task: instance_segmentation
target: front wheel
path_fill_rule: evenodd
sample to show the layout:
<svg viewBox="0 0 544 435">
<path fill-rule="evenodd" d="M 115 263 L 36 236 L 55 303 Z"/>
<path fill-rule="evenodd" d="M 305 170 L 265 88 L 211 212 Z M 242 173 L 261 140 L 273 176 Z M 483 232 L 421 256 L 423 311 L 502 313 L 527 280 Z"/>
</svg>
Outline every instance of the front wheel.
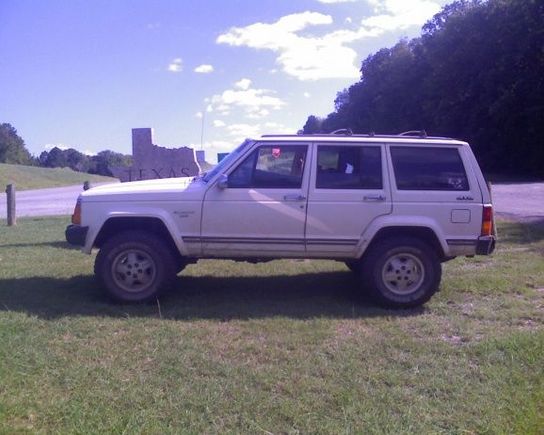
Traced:
<svg viewBox="0 0 544 435">
<path fill-rule="evenodd" d="M 439 288 L 441 277 L 441 266 L 438 256 L 432 247 L 417 239 L 409 237 L 403 237 L 395 239 L 387 239 L 376 244 L 365 256 L 362 271 L 362 279 L 367 285 L 371 298 L 382 306 L 396 308 L 408 308 L 421 305 L 428 301 Z"/>
<path fill-rule="evenodd" d="M 174 279 L 176 271 L 176 264 L 172 254 L 168 247 L 163 241 L 152 234 L 141 231 L 126 231 L 111 238 L 102 246 L 96 258 L 95 265 L 95 273 L 111 296 L 119 302 L 142 302 L 151 300 L 158 296 L 159 292 Z"/>
</svg>

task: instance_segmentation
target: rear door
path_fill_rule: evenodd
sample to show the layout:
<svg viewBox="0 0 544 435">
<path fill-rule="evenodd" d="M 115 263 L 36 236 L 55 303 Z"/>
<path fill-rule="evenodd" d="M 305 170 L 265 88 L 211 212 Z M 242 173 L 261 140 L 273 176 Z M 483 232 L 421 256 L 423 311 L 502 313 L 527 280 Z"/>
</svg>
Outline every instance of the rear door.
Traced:
<svg viewBox="0 0 544 435">
<path fill-rule="evenodd" d="M 392 207 L 384 147 L 379 144 L 362 144 L 316 143 L 312 166 L 312 174 L 310 180 L 308 200 L 308 211 L 306 229 L 306 244 L 308 256 L 315 257 L 323 256 L 350 257 L 355 255 L 363 232 L 372 221 L 379 216 L 391 213 Z"/>
</svg>

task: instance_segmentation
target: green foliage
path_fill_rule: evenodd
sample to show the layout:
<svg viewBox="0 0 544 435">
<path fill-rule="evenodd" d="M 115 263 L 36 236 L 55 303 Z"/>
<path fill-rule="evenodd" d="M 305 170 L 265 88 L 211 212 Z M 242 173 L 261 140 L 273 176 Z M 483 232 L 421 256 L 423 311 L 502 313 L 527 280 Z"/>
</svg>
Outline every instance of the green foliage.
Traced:
<svg viewBox="0 0 544 435">
<path fill-rule="evenodd" d="M 130 166 L 132 161 L 131 156 L 124 155 L 110 150 L 105 150 L 98 153 L 97 155 L 92 157 L 92 164 L 91 168 L 88 172 L 92 173 L 111 176 L 113 175 L 109 168 L 113 167 L 126 166 Z"/>
<path fill-rule="evenodd" d="M 49 152 L 45 151 L 40 154 L 39 161 L 40 165 L 49 168 L 59 168 L 68 167 L 75 171 L 85 172 L 107 176 L 113 176 L 109 168 L 120 166 L 129 166 L 131 163 L 131 156 L 124 155 L 110 150 L 101 151 L 96 156 L 88 156 L 72 148 L 64 150 L 54 147 Z"/>
<path fill-rule="evenodd" d="M 423 128 L 430 134 L 456 137 L 470 141 L 484 169 L 496 172 L 544 176 L 544 59 L 544 3 L 535 0 L 456 1 L 447 6 L 423 27 L 422 37 L 410 41 L 402 40 L 393 47 L 380 50 L 363 61 L 361 80 L 337 95 L 334 112 L 320 122 L 320 130 L 328 132 L 340 128 L 350 128 L 357 133 L 390 133 Z M 316 126 L 315 119 L 308 118 L 307 125 Z"/>
<path fill-rule="evenodd" d="M 0 124 L 0 163 L 23 164 L 33 164 L 32 158 L 25 146 L 23 139 L 17 134 L 17 130 L 8 123 Z"/>
</svg>

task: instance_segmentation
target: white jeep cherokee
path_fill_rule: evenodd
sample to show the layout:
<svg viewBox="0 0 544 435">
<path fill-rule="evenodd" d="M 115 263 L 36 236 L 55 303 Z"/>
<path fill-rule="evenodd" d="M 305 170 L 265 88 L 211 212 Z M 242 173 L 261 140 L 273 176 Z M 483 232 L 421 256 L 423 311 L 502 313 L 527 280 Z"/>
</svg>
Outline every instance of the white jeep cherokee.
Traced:
<svg viewBox="0 0 544 435">
<path fill-rule="evenodd" d="M 65 236 L 70 243 L 81 245 L 84 253 L 99 247 L 94 272 L 116 300 L 140 302 L 152 299 L 188 264 L 200 258 L 217 258 L 255 261 L 285 258 L 318 258 L 344 261 L 360 278 L 361 286 L 379 304 L 391 307 L 413 307 L 424 303 L 438 290 L 441 278 L 441 262 L 463 255 L 490 254 L 496 245 L 490 192 L 468 143 L 447 138 L 408 134 L 392 136 L 362 136 L 349 134 L 264 136 L 255 140 L 246 140 L 210 171 L 198 177 L 133 182 L 96 187 L 82 193 Z"/>
</svg>

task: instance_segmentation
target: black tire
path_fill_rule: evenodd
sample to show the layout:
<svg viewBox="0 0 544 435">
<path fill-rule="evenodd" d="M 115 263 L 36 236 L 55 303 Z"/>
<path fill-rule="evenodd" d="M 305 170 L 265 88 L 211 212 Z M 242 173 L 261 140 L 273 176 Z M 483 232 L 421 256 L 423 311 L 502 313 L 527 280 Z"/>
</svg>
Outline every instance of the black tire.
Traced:
<svg viewBox="0 0 544 435">
<path fill-rule="evenodd" d="M 167 244 L 155 235 L 144 231 L 127 231 L 118 234 L 106 241 L 101 248 L 95 260 L 95 274 L 113 299 L 122 302 L 145 302 L 156 298 L 162 290 L 169 286 L 175 278 L 177 267 L 174 257 Z"/>
<path fill-rule="evenodd" d="M 441 279 L 441 264 L 437 254 L 433 248 L 423 241 L 410 237 L 398 237 L 377 242 L 365 255 L 361 274 L 365 289 L 374 302 L 384 307 L 393 308 L 410 308 L 422 305 L 428 301 L 438 290 Z"/>
</svg>

